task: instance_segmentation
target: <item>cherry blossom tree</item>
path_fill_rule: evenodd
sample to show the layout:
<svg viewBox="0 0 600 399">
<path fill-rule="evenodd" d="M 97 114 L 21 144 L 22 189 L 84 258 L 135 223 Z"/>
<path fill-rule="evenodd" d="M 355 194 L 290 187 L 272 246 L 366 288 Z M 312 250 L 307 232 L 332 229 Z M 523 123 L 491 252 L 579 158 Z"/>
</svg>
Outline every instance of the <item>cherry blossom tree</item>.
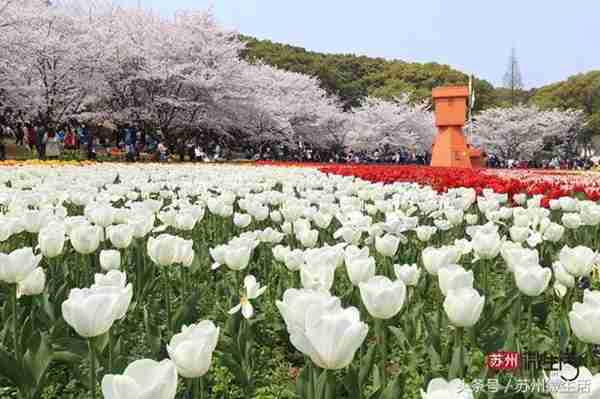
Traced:
<svg viewBox="0 0 600 399">
<path fill-rule="evenodd" d="M 426 103 L 411 104 L 407 95 L 389 101 L 370 97 L 364 100 L 360 107 L 352 110 L 352 118 L 350 138 L 350 147 L 357 149 L 370 150 L 383 147 L 387 147 L 392 150 L 402 149 L 423 152 L 430 150 L 436 133 L 433 114 Z"/>
<path fill-rule="evenodd" d="M 578 110 L 541 110 L 534 106 L 517 106 L 508 108 L 494 108 L 483 111 L 475 116 L 473 128 L 473 143 L 484 148 L 488 153 L 493 154 L 505 159 L 525 160 L 530 159 L 548 143 L 557 143 L 557 153 L 566 147 L 573 146 L 579 129 L 583 126 L 584 120 L 583 112 Z"/>
<path fill-rule="evenodd" d="M 110 92 L 106 102 L 120 119 L 144 122 L 169 137 L 174 133 L 202 125 L 219 103 L 235 95 L 231 89 L 239 85 L 239 77 L 244 66 L 238 55 L 243 46 L 235 33 L 223 30 L 215 22 L 211 14 L 207 12 L 180 12 L 172 19 L 162 19 L 144 10 L 130 9 L 120 9 L 113 16 L 117 39 L 110 44 L 112 67 L 106 71 L 105 76 Z"/>
<path fill-rule="evenodd" d="M 1 56 L 4 60 L 3 67 L 0 71 L 2 82 L 4 101 L 7 105 L 25 112 L 45 125 L 51 126 L 66 119 L 79 110 L 88 95 L 98 92 L 102 84 L 101 64 L 105 57 L 104 40 L 107 36 L 101 33 L 106 30 L 105 17 L 94 15 L 91 9 L 86 16 L 62 6 L 51 6 L 44 2 L 38 3 L 28 2 L 24 8 L 17 4 L 11 13 L 11 23 L 5 26 L 2 32 L 7 41 Z"/>
<path fill-rule="evenodd" d="M 238 92 L 241 96 L 231 103 L 237 118 L 233 119 L 242 129 L 249 133 L 250 140 L 256 142 L 269 142 L 278 141 L 292 146 L 299 142 L 308 143 L 315 146 L 327 145 L 339 132 L 343 118 L 339 118 L 342 111 L 338 100 L 330 96 L 321 88 L 317 79 L 307 75 L 283 70 L 259 63 L 260 64 L 247 64 L 244 69 Z"/>
</svg>

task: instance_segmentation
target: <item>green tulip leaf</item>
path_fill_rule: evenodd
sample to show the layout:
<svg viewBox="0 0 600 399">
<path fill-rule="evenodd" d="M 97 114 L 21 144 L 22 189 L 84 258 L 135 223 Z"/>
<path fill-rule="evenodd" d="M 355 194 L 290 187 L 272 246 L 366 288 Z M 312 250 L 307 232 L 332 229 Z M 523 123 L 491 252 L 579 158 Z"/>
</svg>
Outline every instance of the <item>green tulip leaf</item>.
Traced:
<svg viewBox="0 0 600 399">
<path fill-rule="evenodd" d="M 201 270 L 204 265 L 202 262 L 201 258 L 198 253 L 198 252 L 195 251 L 194 255 L 194 259 L 189 269 L 192 274 L 194 274 L 199 271 Z"/>
<path fill-rule="evenodd" d="M 56 318 L 54 310 L 54 306 L 50 300 L 48 292 L 44 292 L 42 296 L 42 307 L 45 313 L 52 323 L 56 322 Z"/>
<path fill-rule="evenodd" d="M 224 354 L 221 358 L 225 366 L 233 375 L 236 379 L 239 385 L 243 387 L 248 386 L 249 382 L 246 374 L 242 366 L 233 359 L 230 354 Z"/>
<path fill-rule="evenodd" d="M 383 387 L 380 387 L 367 398 L 369 399 L 380 399 L 382 395 L 383 391 Z"/>
<path fill-rule="evenodd" d="M 360 370 L 358 375 L 358 379 L 359 389 L 362 389 L 364 383 L 370 374 L 372 370 L 375 363 L 376 345 L 371 345 L 366 353 L 361 360 L 360 365 Z"/>
<path fill-rule="evenodd" d="M 458 376 L 462 375 L 461 364 L 460 366 L 461 360 L 461 349 L 460 345 L 456 345 L 453 350 L 453 353 L 451 362 L 448 373 L 448 379 L 451 380 L 458 377 Z"/>
<path fill-rule="evenodd" d="M 559 343 L 560 353 L 564 353 L 568 345 L 570 338 L 570 332 L 569 323 L 565 320 L 567 319 L 561 319 L 559 322 Z"/>
<path fill-rule="evenodd" d="M 88 345 L 86 341 L 80 338 L 68 337 L 61 338 L 52 338 L 53 349 L 55 353 L 63 352 L 67 352 L 75 355 L 81 358 L 86 358 L 88 355 Z"/>
<path fill-rule="evenodd" d="M 301 371 L 298 377 L 296 385 L 296 389 L 298 396 L 302 399 L 314 399 L 310 387 L 310 370 L 308 366 L 305 366 Z"/>
<path fill-rule="evenodd" d="M 182 304 L 174 313 L 173 320 L 175 331 L 180 331 L 183 325 L 188 325 L 192 323 L 197 320 L 197 315 L 196 308 L 201 294 L 197 291 L 186 299 Z"/>
<path fill-rule="evenodd" d="M 408 340 L 404 332 L 404 331 L 399 328 L 391 326 L 389 328 L 396 337 L 400 345 L 400 346 L 404 348 L 407 343 L 408 345 Z"/>
<path fill-rule="evenodd" d="M 47 335 L 36 333 L 30 340 L 28 348 L 24 356 L 24 363 L 27 367 L 36 384 L 39 383 L 46 371 L 53 358 L 52 354 L 52 350 L 48 343 Z"/>
<path fill-rule="evenodd" d="M 144 307 L 143 312 L 144 326 L 146 339 L 151 350 L 152 354 L 157 354 L 162 350 L 161 333 L 159 327 L 155 324 L 150 322 L 148 311 Z"/>
<path fill-rule="evenodd" d="M 96 354 L 98 359 L 102 357 L 101 355 L 103 354 L 107 346 L 109 338 L 109 336 L 108 332 L 98 336 L 92 338 L 93 348 Z"/>
<path fill-rule="evenodd" d="M 384 399 L 395 399 L 402 398 L 403 394 L 403 389 L 402 380 L 400 376 L 396 376 L 396 378 L 391 381 L 383 392 L 381 397 Z"/>
<path fill-rule="evenodd" d="M 359 378 L 356 367 L 350 367 L 344 378 L 344 382 L 343 383 L 345 388 L 348 393 L 348 399 L 360 399 L 361 384 Z"/>
<path fill-rule="evenodd" d="M 328 372 L 327 370 L 323 370 L 320 375 L 316 383 L 316 399 L 329 399 L 330 392 L 328 392 L 330 386 L 332 381 L 333 376 L 333 383 L 335 383 L 334 377 L 332 373 Z"/>
<path fill-rule="evenodd" d="M 23 367 L 19 365 L 13 355 L 6 351 L 0 346 L 0 375 L 1 375 L 9 380 L 21 390 L 21 391 L 25 389 L 30 385 L 30 381 L 27 377 L 26 373 L 23 369 Z"/>
</svg>

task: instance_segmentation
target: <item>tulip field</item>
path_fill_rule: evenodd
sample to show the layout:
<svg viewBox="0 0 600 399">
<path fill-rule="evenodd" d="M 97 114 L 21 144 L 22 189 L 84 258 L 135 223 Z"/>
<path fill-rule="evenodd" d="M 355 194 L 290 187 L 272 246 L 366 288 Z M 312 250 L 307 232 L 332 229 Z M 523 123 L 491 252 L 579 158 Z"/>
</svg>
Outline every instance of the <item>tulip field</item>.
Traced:
<svg viewBox="0 0 600 399">
<path fill-rule="evenodd" d="M 526 171 L 472 171 L 432 168 L 347 165 L 121 164 L 14 164 L 0 167 L 0 398 L 30 399 L 165 399 L 182 398 L 341 399 L 600 398 L 600 206 L 597 175 L 560 174 Z"/>
</svg>

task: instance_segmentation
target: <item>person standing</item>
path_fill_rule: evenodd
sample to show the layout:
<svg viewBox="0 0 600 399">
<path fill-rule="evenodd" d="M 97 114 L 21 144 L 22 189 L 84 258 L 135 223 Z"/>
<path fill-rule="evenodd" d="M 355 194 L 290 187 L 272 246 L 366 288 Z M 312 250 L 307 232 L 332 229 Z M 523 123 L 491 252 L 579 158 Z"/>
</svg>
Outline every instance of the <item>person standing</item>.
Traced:
<svg viewBox="0 0 600 399">
<path fill-rule="evenodd" d="M 2 161 L 6 160 L 6 154 L 5 137 L 7 134 L 4 127 L 0 124 L 0 161 Z"/>
<path fill-rule="evenodd" d="M 22 146 L 24 145 L 25 127 L 19 122 L 16 128 L 15 133 L 16 145 L 18 146 Z"/>
<path fill-rule="evenodd" d="M 180 139 L 177 145 L 177 150 L 179 157 L 180 162 L 184 162 L 185 160 L 185 149 L 186 149 L 184 140 L 182 139 Z"/>
<path fill-rule="evenodd" d="M 165 145 L 161 142 L 160 141 L 158 145 L 159 161 L 166 161 L 167 159 L 167 149 Z"/>
<path fill-rule="evenodd" d="M 69 126 L 65 135 L 64 144 L 64 148 L 74 150 L 75 148 L 75 136 L 73 131 L 71 127 Z"/>
<path fill-rule="evenodd" d="M 95 160 L 96 158 L 96 144 L 95 139 L 96 141 L 95 135 L 90 131 L 88 131 L 86 135 L 87 137 L 87 158 L 90 160 Z"/>
<path fill-rule="evenodd" d="M 61 156 L 60 140 L 54 132 L 50 131 L 48 134 L 48 138 L 46 146 L 46 156 L 51 159 L 57 159 Z"/>
<path fill-rule="evenodd" d="M 37 148 L 37 137 L 36 130 L 32 124 L 28 124 L 27 135 L 27 140 L 30 151 L 33 152 L 35 148 L 36 150 Z"/>
<path fill-rule="evenodd" d="M 38 154 L 38 158 L 42 160 L 45 159 L 46 151 L 46 145 L 48 137 L 47 134 L 46 130 L 43 125 L 39 125 L 36 130 L 36 139 Z"/>
</svg>

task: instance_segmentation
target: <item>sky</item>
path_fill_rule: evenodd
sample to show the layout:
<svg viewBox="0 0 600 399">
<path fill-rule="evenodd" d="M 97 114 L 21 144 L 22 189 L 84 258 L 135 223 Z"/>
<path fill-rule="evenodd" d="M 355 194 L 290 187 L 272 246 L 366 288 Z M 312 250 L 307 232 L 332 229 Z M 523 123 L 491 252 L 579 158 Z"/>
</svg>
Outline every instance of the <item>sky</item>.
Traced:
<svg viewBox="0 0 600 399">
<path fill-rule="evenodd" d="M 119 3 L 147 7 L 168 17 L 179 9 L 203 9 L 211 7 L 218 21 L 224 26 L 258 38 L 304 47 L 308 50 L 331 53 L 349 53 L 414 62 L 438 62 L 485 79 L 500 86 L 507 67 L 511 47 L 515 47 L 525 87 L 532 88 L 562 80 L 574 74 L 600 68 L 600 0 L 369 0 L 115 0 Z"/>
</svg>

